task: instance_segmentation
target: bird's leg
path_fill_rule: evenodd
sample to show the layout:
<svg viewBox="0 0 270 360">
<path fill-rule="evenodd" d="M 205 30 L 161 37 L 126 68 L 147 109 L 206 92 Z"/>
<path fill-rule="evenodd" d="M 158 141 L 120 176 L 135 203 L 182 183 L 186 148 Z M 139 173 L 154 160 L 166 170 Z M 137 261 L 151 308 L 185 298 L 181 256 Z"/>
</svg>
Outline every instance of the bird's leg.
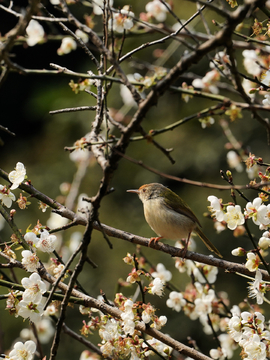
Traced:
<svg viewBox="0 0 270 360">
<path fill-rule="evenodd" d="M 152 242 L 154 242 L 154 245 L 156 245 L 156 244 L 159 240 L 163 238 L 162 236 L 158 237 L 151 237 L 149 243 L 148 242 L 148 247 L 150 247 Z"/>
<path fill-rule="evenodd" d="M 184 248 L 182 250 L 182 258 L 185 258 L 188 246 L 191 233 L 190 232 L 187 239 L 186 239 Z"/>
</svg>

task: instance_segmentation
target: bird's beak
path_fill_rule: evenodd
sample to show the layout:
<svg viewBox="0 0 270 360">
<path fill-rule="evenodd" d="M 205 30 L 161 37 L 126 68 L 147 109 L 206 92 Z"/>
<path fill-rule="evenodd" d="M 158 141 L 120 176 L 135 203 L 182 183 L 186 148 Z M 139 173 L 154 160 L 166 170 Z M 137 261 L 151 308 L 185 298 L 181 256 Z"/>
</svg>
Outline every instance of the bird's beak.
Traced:
<svg viewBox="0 0 270 360">
<path fill-rule="evenodd" d="M 133 189 L 129 190 L 127 190 L 127 192 L 139 194 L 139 190 Z"/>
</svg>

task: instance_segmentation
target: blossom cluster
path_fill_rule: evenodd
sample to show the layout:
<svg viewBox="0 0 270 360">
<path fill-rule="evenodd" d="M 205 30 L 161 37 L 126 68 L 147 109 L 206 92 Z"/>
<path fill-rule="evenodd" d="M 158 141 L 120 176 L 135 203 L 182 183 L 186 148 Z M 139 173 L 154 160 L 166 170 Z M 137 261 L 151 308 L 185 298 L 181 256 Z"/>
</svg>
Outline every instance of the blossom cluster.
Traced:
<svg viewBox="0 0 270 360">
<path fill-rule="evenodd" d="M 228 323 L 229 333 L 232 339 L 239 344 L 243 351 L 246 360 L 256 359 L 260 360 L 265 359 L 270 356 L 269 340 L 270 342 L 270 332 L 267 325 L 265 323 L 265 318 L 260 312 L 256 312 L 252 313 L 246 311 L 239 314 L 234 312 L 232 317 Z"/>
<path fill-rule="evenodd" d="M 42 281 L 40 277 L 37 273 L 32 273 L 29 278 L 23 278 L 21 281 L 22 286 L 26 289 L 23 292 L 19 291 L 9 293 L 6 307 L 11 313 L 29 320 L 34 323 L 36 323 L 41 320 L 41 317 L 43 313 L 44 299 L 42 295 L 46 292 L 46 284 Z"/>
</svg>

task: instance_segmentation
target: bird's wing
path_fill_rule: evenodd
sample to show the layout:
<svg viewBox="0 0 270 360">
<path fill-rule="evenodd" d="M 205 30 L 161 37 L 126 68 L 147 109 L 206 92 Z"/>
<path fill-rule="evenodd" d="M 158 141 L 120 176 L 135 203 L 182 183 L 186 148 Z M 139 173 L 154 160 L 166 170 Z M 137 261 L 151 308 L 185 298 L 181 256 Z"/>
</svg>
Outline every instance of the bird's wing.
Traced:
<svg viewBox="0 0 270 360">
<path fill-rule="evenodd" d="M 176 204 L 174 202 L 174 207 L 173 207 L 167 202 L 164 201 L 164 205 L 170 209 L 178 213 L 186 216 L 192 220 L 196 223 L 201 227 L 201 225 L 198 219 L 189 206 L 182 200 L 182 203 Z"/>
</svg>

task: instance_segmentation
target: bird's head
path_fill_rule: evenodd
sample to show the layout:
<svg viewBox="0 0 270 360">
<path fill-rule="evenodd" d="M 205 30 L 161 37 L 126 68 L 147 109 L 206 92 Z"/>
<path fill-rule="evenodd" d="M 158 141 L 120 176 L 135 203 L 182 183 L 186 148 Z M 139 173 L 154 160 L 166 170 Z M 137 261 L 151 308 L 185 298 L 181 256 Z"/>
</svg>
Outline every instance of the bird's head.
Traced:
<svg viewBox="0 0 270 360">
<path fill-rule="evenodd" d="M 139 189 L 135 190 L 127 190 L 127 192 L 135 193 L 138 194 L 138 195 L 142 202 L 144 202 L 151 199 L 162 198 L 166 197 L 167 193 L 171 191 L 163 185 L 158 183 L 149 183 L 151 184 L 146 184 L 141 186 Z"/>
</svg>

